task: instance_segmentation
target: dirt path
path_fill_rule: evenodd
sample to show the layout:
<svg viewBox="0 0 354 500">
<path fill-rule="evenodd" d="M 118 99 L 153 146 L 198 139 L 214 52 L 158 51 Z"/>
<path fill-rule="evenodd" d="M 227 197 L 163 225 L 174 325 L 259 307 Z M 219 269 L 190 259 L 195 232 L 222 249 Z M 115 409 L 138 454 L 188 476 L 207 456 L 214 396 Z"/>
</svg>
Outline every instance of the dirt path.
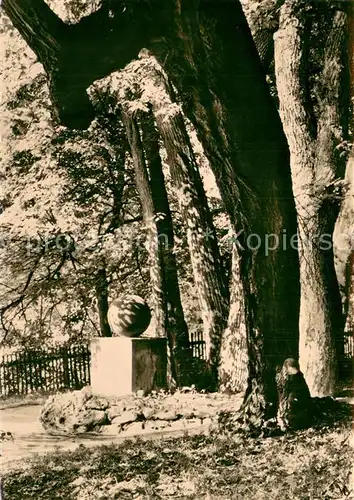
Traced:
<svg viewBox="0 0 354 500">
<path fill-rule="evenodd" d="M 75 438 L 56 436 L 50 436 L 46 434 L 40 423 L 39 418 L 41 406 L 23 406 L 21 407 L 11 408 L 0 410 L 0 429 L 6 432 L 11 432 L 13 436 L 13 441 L 4 441 L 1 445 L 1 469 L 3 472 L 16 463 L 30 457 L 34 454 L 42 454 L 59 449 L 73 449 L 79 444 Z"/>
<path fill-rule="evenodd" d="M 45 432 L 40 423 L 39 418 L 41 406 L 25 406 L 0 410 L 0 430 L 7 432 L 11 432 L 13 436 L 13 441 L 5 441 L 1 443 L 0 469 L 3 474 L 15 468 L 26 466 L 25 460 L 30 458 L 34 455 L 41 455 L 60 450 L 70 451 L 81 445 L 88 447 L 121 442 L 128 438 L 138 437 L 141 439 L 157 439 L 161 437 L 176 436 L 187 433 L 185 429 L 154 431 L 138 433 L 139 435 L 134 434 L 114 435 L 109 433 L 109 426 L 107 426 L 106 432 L 102 434 L 87 434 L 79 436 L 70 436 L 66 435 L 54 436 L 49 435 Z M 187 430 L 188 434 L 202 433 L 206 426 L 199 425 L 197 426 L 192 426 Z"/>
<path fill-rule="evenodd" d="M 42 405 L 29 405 L 0 409 L 0 431 L 11 432 L 13 436 L 13 441 L 5 441 L 0 444 L 0 470 L 5 473 L 14 468 L 26 466 L 25 460 L 35 455 L 41 455 L 59 450 L 68 451 L 83 445 L 88 447 L 121 442 L 128 438 L 151 439 L 156 439 L 182 435 L 186 433 L 190 435 L 205 432 L 207 427 L 202 424 L 186 425 L 186 421 L 180 420 L 180 428 L 169 429 L 158 431 L 142 431 L 138 433 L 134 432 L 125 432 L 119 435 L 111 434 L 110 426 L 106 427 L 103 433 L 97 434 L 92 433 L 78 436 L 64 435 L 48 435 L 41 426 L 39 419 Z M 337 398 L 348 403 L 354 404 L 354 397 Z"/>
</svg>

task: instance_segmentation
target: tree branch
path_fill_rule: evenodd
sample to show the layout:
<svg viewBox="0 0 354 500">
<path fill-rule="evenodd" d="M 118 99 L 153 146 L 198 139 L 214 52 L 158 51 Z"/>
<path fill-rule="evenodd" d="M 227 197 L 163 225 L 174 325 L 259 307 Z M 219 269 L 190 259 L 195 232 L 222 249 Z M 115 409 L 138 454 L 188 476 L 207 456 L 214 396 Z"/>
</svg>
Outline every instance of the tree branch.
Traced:
<svg viewBox="0 0 354 500">
<path fill-rule="evenodd" d="M 44 66 L 46 71 L 50 71 L 52 67 L 59 55 L 61 43 L 60 41 L 65 34 L 67 27 L 54 13 L 43 0 L 3 0 L 2 5 L 5 12 L 14 26 L 19 32 L 26 42 L 36 54 L 39 60 Z"/>
<path fill-rule="evenodd" d="M 19 305 L 25 296 L 27 290 L 30 285 L 34 275 L 35 271 L 39 264 L 41 259 L 44 254 L 46 248 L 42 248 L 42 250 L 39 255 L 36 259 L 32 268 L 29 273 L 27 277 L 26 282 L 21 292 L 19 297 L 0 309 L 0 313 L 2 324 L 2 326 L 4 326 L 3 321 L 3 317 L 6 312 L 10 309 Z"/>
<path fill-rule="evenodd" d="M 171 8 L 161 8 L 160 2 L 131 2 L 103 0 L 101 8 L 92 14 L 83 18 L 76 25 L 68 25 L 62 22 L 50 9 L 43 0 L 3 0 L 3 8 L 21 35 L 36 54 L 48 74 L 51 98 L 62 123 L 71 128 L 87 128 L 94 116 L 94 111 L 85 90 L 96 80 L 102 78 L 123 67 L 138 55 L 141 48 L 150 44 L 154 37 L 163 35 L 166 24 L 163 20 Z"/>
</svg>

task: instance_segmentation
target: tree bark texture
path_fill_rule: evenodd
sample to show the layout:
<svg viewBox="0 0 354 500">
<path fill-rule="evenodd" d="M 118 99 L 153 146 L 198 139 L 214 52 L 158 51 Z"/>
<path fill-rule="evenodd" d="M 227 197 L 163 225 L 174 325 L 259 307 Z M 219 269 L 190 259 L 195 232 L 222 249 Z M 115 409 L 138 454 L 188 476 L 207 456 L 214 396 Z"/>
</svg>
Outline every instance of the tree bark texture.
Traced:
<svg viewBox="0 0 354 500">
<path fill-rule="evenodd" d="M 240 277 L 240 257 L 236 242 L 232 245 L 232 258 L 230 294 L 230 305 L 227 326 L 222 336 L 220 352 L 219 379 L 221 391 L 234 393 L 246 391 L 248 378 L 248 353 L 245 308 L 245 302 L 242 284 Z"/>
<path fill-rule="evenodd" d="M 151 299 L 156 337 L 168 337 L 169 342 L 168 351 L 168 382 L 169 386 L 174 385 L 177 381 L 176 371 L 171 344 L 172 344 L 167 327 L 167 316 L 166 303 L 164 293 L 163 267 L 163 262 L 159 244 L 158 232 L 151 189 L 145 159 L 144 152 L 137 123 L 129 112 L 123 111 L 122 116 L 131 150 L 135 173 L 136 181 L 141 203 L 146 232 L 146 246 L 148 254 L 150 275 Z"/>
<path fill-rule="evenodd" d="M 127 113 L 123 111 L 122 115 L 125 126 L 134 166 L 136 182 L 141 202 L 143 216 L 146 232 L 146 244 L 149 260 L 151 295 L 154 316 L 156 337 L 166 337 L 166 314 L 164 302 L 164 297 L 162 271 L 162 261 L 160 253 L 158 238 L 158 233 L 150 183 L 145 160 L 143 146 L 141 140 L 138 126 L 134 118 Z"/>
<path fill-rule="evenodd" d="M 300 308 L 300 341 L 299 345 L 300 365 L 313 397 L 334 395 L 336 384 L 337 364 L 343 326 L 340 295 L 334 265 L 332 237 L 338 210 L 337 182 L 342 176 L 342 163 L 335 147 L 343 140 L 342 119 L 340 105 L 343 51 L 346 26 L 346 14 L 336 11 L 326 40 L 320 77 L 316 85 L 318 97 L 315 111 L 308 94 L 310 70 L 308 64 L 311 23 L 312 17 L 306 2 L 289 0 L 285 2 L 281 10 L 280 27 L 275 40 L 275 62 L 277 87 L 280 104 L 280 113 L 290 149 L 292 178 L 298 218 L 298 242 L 300 265 L 301 299 Z"/>
</svg>

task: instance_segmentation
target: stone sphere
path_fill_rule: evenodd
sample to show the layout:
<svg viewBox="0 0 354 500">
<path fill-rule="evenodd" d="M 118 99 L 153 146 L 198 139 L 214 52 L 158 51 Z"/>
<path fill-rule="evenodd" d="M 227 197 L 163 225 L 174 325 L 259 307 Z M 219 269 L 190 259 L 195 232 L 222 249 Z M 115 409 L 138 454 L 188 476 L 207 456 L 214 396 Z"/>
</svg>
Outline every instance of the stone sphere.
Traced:
<svg viewBox="0 0 354 500">
<path fill-rule="evenodd" d="M 108 320 L 113 336 L 138 337 L 146 330 L 150 323 L 151 319 L 151 313 L 149 308 L 145 301 L 141 297 L 134 295 L 125 295 L 116 299 L 110 304 L 108 312 Z"/>
</svg>

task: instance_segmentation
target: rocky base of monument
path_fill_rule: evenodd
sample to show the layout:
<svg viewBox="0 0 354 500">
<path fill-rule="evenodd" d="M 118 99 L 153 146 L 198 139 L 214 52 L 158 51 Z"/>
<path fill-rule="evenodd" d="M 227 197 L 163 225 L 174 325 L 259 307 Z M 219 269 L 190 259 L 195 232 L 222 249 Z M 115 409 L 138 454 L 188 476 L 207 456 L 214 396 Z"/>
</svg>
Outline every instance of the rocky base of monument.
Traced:
<svg viewBox="0 0 354 500">
<path fill-rule="evenodd" d="M 145 396 L 139 393 L 125 396 L 110 398 L 93 395 L 90 388 L 85 388 L 79 391 L 55 395 L 49 398 L 43 407 L 40 417 L 41 422 L 44 428 L 48 433 L 55 434 L 61 433 L 76 434 L 95 432 L 110 434 L 135 435 L 158 431 L 191 430 L 202 425 L 206 432 L 216 426 L 219 413 L 237 411 L 242 403 L 242 395 L 226 395 L 218 393 L 205 394 L 197 392 L 188 388 L 171 394 L 163 392 L 155 393 Z"/>
</svg>

